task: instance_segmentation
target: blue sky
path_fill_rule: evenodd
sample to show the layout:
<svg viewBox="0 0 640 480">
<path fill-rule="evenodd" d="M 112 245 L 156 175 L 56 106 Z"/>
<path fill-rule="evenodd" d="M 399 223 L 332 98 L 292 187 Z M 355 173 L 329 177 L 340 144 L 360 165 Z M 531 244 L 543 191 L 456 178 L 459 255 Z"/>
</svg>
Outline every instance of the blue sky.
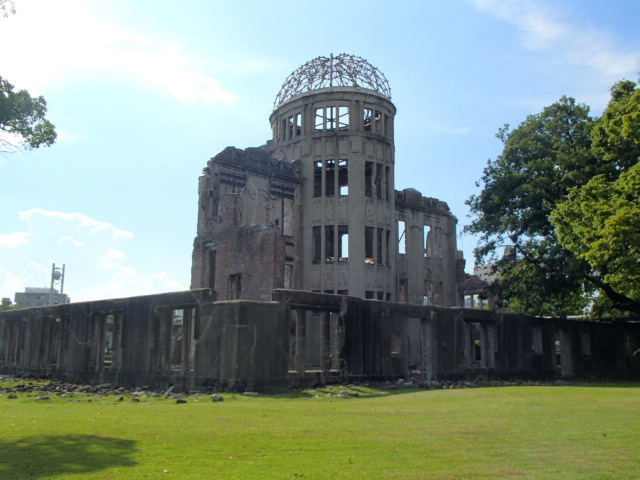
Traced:
<svg viewBox="0 0 640 480">
<path fill-rule="evenodd" d="M 504 123 L 515 125 L 566 94 L 589 105 L 598 116 L 608 102 L 609 86 L 623 78 L 636 80 L 640 71 L 639 0 L 519 0 L 391 1 L 387 0 L 241 1 L 186 0 L 181 2 L 135 1 L 16 0 L 16 14 L 0 21 L 0 74 L 18 87 L 47 98 L 50 119 L 56 126 L 60 138 L 54 147 L 0 157 L 0 297 L 11 297 L 26 286 L 48 286 L 52 262 L 66 265 L 65 292 L 77 301 L 189 289 L 192 244 L 196 231 L 198 177 L 208 158 L 230 145 L 241 148 L 263 145 L 270 137 L 269 117 L 275 97 L 287 76 L 300 65 L 320 55 L 347 53 L 365 58 L 387 75 L 396 107 L 396 189 L 411 187 L 448 203 L 461 227 L 469 222 L 465 199 L 474 193 L 485 163 L 502 151 L 495 134 Z M 471 271 L 475 239 L 468 236 L 459 239 Z"/>
</svg>

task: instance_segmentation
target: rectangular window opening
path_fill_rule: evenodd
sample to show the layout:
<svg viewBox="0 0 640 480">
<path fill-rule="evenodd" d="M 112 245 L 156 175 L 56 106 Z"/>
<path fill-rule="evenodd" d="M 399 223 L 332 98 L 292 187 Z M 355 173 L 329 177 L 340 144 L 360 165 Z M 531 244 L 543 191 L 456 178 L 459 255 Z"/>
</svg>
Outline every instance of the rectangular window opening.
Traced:
<svg viewBox="0 0 640 480">
<path fill-rule="evenodd" d="M 313 256 L 313 264 L 317 264 L 321 263 L 322 254 L 321 249 L 321 226 L 312 226 L 312 234 Z"/>
<path fill-rule="evenodd" d="M 322 197 L 322 161 L 314 161 L 314 197 Z"/>
<path fill-rule="evenodd" d="M 335 230 L 333 225 L 326 225 L 325 228 L 325 263 L 333 263 L 336 261 L 334 232 Z"/>
<path fill-rule="evenodd" d="M 301 136 L 302 134 L 302 115 L 303 114 L 299 113 L 295 115 L 295 135 L 297 136 Z"/>
<path fill-rule="evenodd" d="M 170 370 L 181 370 L 183 365 L 183 354 L 185 310 L 181 309 L 172 311 L 171 326 L 170 362 Z"/>
<path fill-rule="evenodd" d="M 339 192 L 341 196 L 348 196 L 348 174 L 347 159 L 340 159 L 338 162 L 338 178 Z"/>
<path fill-rule="evenodd" d="M 382 132 L 382 126 L 381 128 L 382 120 L 382 113 L 379 111 L 375 110 L 375 111 L 373 119 L 373 129 L 374 133 L 381 134 Z"/>
<path fill-rule="evenodd" d="M 384 229 L 380 228 L 377 228 L 376 249 L 376 256 L 377 264 L 382 265 L 383 263 L 383 247 Z"/>
<path fill-rule="evenodd" d="M 338 118 L 337 112 L 338 108 L 333 106 L 331 107 L 326 107 L 325 112 L 326 112 L 325 123 L 325 131 L 333 131 L 336 129 Z"/>
<path fill-rule="evenodd" d="M 385 255 L 386 263 L 387 266 L 391 265 L 390 258 L 390 245 L 391 231 L 386 229 Z"/>
<path fill-rule="evenodd" d="M 398 221 L 398 253 L 402 254 L 406 254 L 406 225 L 404 221 Z"/>
<path fill-rule="evenodd" d="M 386 201 L 390 201 L 391 197 L 392 183 L 391 184 L 390 171 L 390 167 L 386 166 L 388 167 L 385 167 L 385 184 L 384 188 L 385 192 L 385 199 Z"/>
<path fill-rule="evenodd" d="M 383 169 L 383 165 L 377 163 L 376 166 L 376 175 L 375 182 L 376 194 L 376 198 L 381 199 L 383 198 L 383 186 L 385 182 L 384 181 L 382 177 Z"/>
<path fill-rule="evenodd" d="M 338 127 L 340 131 L 347 131 L 349 128 L 349 106 L 342 106 L 338 108 Z"/>
<path fill-rule="evenodd" d="M 115 344 L 114 340 L 115 332 L 115 315 L 111 314 L 107 315 L 105 324 L 104 345 L 104 355 L 103 366 L 112 366 L 114 359 L 114 348 Z"/>
<path fill-rule="evenodd" d="M 374 252 L 373 244 L 374 240 L 374 227 L 365 227 L 365 264 L 374 264 L 373 252 Z"/>
<path fill-rule="evenodd" d="M 372 130 L 372 111 L 373 110 L 367 108 L 363 109 L 363 127 L 365 132 L 371 132 Z"/>
<path fill-rule="evenodd" d="M 327 160 L 325 164 L 325 196 L 335 196 L 335 160 Z"/>
<path fill-rule="evenodd" d="M 315 132 L 322 132 L 324 128 L 324 108 L 322 107 L 320 108 L 316 108 L 315 111 Z"/>
<path fill-rule="evenodd" d="M 423 250 L 425 258 L 429 257 L 433 257 L 432 244 L 432 235 L 430 226 L 425 225 L 423 228 L 423 242 L 424 248 Z"/>
<path fill-rule="evenodd" d="M 339 250 L 338 254 L 340 261 L 344 263 L 348 261 L 349 254 L 348 253 L 349 249 L 348 234 L 348 225 L 338 225 L 338 246 Z"/>
<path fill-rule="evenodd" d="M 294 137 L 294 116 L 290 116 L 289 118 L 288 116 L 288 133 L 287 138 L 290 139 Z"/>
<path fill-rule="evenodd" d="M 365 164 L 365 197 L 373 197 L 373 163 L 366 161 Z"/>
</svg>

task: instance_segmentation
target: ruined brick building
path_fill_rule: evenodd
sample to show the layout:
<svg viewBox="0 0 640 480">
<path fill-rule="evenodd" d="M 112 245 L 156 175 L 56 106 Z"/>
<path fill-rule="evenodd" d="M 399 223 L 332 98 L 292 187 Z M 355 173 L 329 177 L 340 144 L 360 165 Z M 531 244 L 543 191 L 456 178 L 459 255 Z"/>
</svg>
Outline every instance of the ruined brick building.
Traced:
<svg viewBox="0 0 640 480">
<path fill-rule="evenodd" d="M 242 150 L 230 146 L 209 160 L 200 178 L 197 235 L 194 244 L 191 288 L 213 288 L 221 300 L 234 299 L 270 300 L 272 290 L 280 288 L 337 294 L 404 303 L 450 306 L 458 305 L 457 285 L 465 265 L 456 247 L 456 220 L 445 202 L 423 196 L 414 189 L 394 190 L 395 147 L 394 142 L 394 118 L 396 112 L 388 82 L 382 73 L 362 58 L 343 54 L 338 56 L 319 57 L 300 67 L 289 76 L 277 96 L 270 119 L 273 138 L 261 147 Z"/>
<path fill-rule="evenodd" d="M 312 60 L 290 75 L 278 95 L 270 119 L 273 137 L 264 147 L 240 150 L 230 146 L 209 161 L 199 181 L 198 225 L 193 254 L 191 291 L 26 308 L 0 312 L 0 374 L 32 374 L 83 381 L 158 388 L 276 390 L 328 383 L 410 379 L 423 383 L 438 380 L 485 378 L 549 378 L 567 377 L 640 378 L 640 319 L 590 321 L 505 314 L 497 310 L 463 308 L 462 295 L 479 295 L 486 284 L 476 275 L 464 279 L 464 261 L 456 248 L 456 219 L 445 204 L 411 189 L 394 191 L 394 108 L 385 76 L 361 58 L 342 55 Z"/>
</svg>

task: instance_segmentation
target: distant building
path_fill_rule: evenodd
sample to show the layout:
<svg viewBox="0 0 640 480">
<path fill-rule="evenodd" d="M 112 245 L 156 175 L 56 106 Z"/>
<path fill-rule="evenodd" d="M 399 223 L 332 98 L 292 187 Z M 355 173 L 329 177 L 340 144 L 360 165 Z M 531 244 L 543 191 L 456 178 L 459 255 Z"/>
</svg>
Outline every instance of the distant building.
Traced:
<svg viewBox="0 0 640 480">
<path fill-rule="evenodd" d="M 474 275 L 478 276 L 479 279 L 484 281 L 488 284 L 492 284 L 496 280 L 497 272 L 497 264 L 493 263 L 486 264 L 474 267 Z"/>
<path fill-rule="evenodd" d="M 25 292 L 16 292 L 14 298 L 15 304 L 20 307 L 34 307 L 70 303 L 70 299 L 67 294 L 60 294 L 55 288 L 52 295 L 50 288 L 42 287 L 25 287 Z"/>
</svg>

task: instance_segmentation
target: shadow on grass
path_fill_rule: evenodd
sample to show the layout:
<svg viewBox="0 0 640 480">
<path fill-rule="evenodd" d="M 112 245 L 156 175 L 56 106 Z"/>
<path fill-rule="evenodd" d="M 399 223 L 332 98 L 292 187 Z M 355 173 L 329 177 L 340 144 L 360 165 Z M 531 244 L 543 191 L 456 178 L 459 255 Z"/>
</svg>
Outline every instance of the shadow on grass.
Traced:
<svg viewBox="0 0 640 480">
<path fill-rule="evenodd" d="M 29 479 L 48 478 L 65 474 L 85 474 L 99 471 L 113 467 L 124 467 L 137 465 L 132 456 L 135 451 L 135 441 L 91 435 L 77 435 L 51 436 L 36 436 L 28 437 L 12 442 L 0 440 L 0 476 L 3 480 L 16 479 Z"/>
</svg>

